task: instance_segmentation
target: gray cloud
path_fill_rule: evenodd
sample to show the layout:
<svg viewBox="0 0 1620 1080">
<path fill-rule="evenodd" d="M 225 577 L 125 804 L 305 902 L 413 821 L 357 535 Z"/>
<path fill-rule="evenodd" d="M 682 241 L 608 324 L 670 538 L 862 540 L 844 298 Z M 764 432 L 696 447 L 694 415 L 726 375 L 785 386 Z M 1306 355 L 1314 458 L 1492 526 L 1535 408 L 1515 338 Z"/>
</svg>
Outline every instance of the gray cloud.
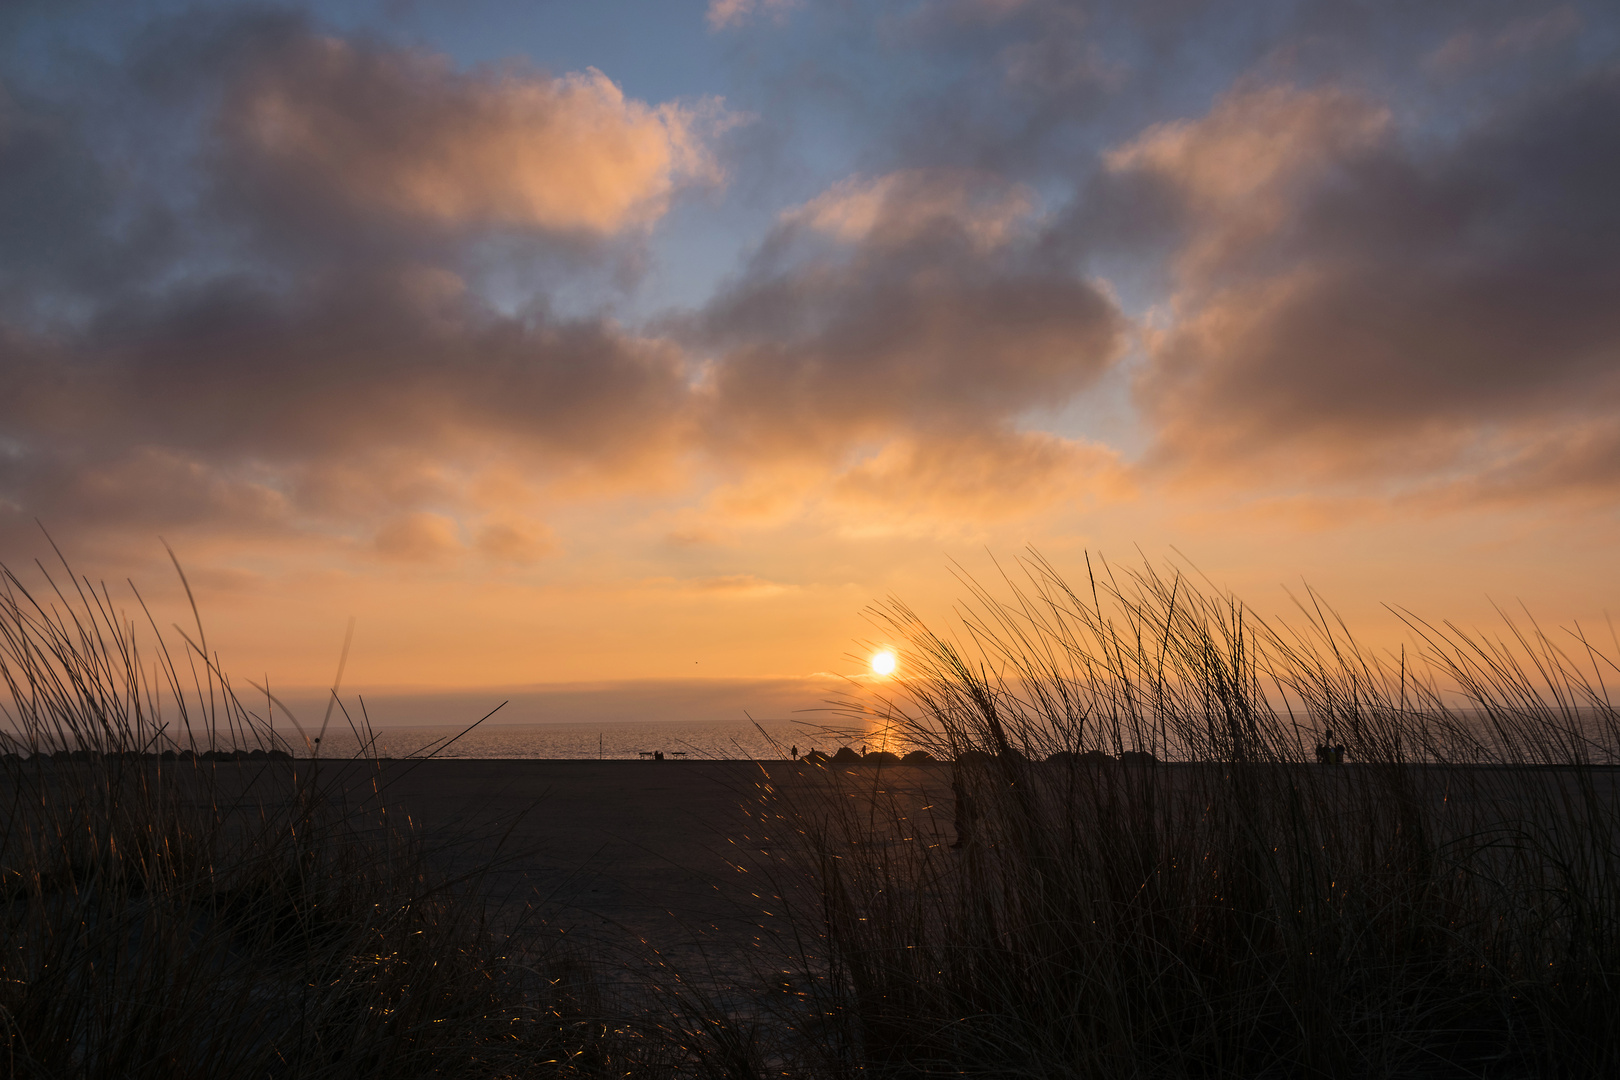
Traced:
<svg viewBox="0 0 1620 1080">
<path fill-rule="evenodd" d="M 469 297 L 444 273 L 409 266 L 289 294 L 236 278 L 101 312 L 84 332 L 62 342 L 13 334 L 0 348 L 0 375 L 10 390 L 0 402 L 0 425 L 17 449 L 0 467 L 2 498 L 58 520 L 82 501 L 115 519 L 136 511 L 190 517 L 211 508 L 261 526 L 265 499 L 202 498 L 232 475 L 251 475 L 285 512 L 337 516 L 429 498 L 456 500 L 450 484 L 425 482 L 419 477 L 496 458 L 513 459 L 557 472 L 584 465 L 605 478 L 650 468 L 679 436 L 684 388 L 678 355 L 668 346 L 628 335 L 603 321 L 500 316 Z M 106 484 L 63 483 L 63 475 L 121 477 L 117 499 Z"/>
<path fill-rule="evenodd" d="M 98 294 L 160 267 L 175 247 L 175 220 L 160 207 L 147 204 L 128 206 L 120 197 L 118 172 L 94 153 L 87 124 L 76 104 L 48 101 L 0 82 L 0 312 L 26 318 L 40 298 L 64 292 L 79 294 Z"/>
<path fill-rule="evenodd" d="M 600 74 L 558 80 L 525 69 L 460 75 L 425 55 L 321 37 L 296 15 L 251 13 L 163 23 L 140 36 L 123 68 L 106 63 L 61 101 L 17 91 L 0 104 L 0 500 L 0 525 L 10 531 L 36 515 L 65 529 L 188 527 L 266 535 L 387 520 L 377 551 L 425 551 L 421 512 L 482 512 L 475 478 L 492 468 L 518 469 L 535 487 L 582 474 L 613 486 L 665 473 L 689 423 L 684 359 L 674 346 L 631 332 L 603 315 L 554 316 L 541 295 L 520 312 L 498 311 L 468 285 L 481 235 L 499 224 L 539 237 L 636 230 L 660 210 L 683 171 L 706 167 L 687 114 L 628 101 Z M 469 525 L 471 547 L 501 561 L 524 561 L 550 546 L 542 525 L 508 514 Z M 147 132 L 169 127 L 169 141 L 142 159 L 97 119 L 96 93 Z M 393 172 L 409 180 L 391 194 L 370 189 Z M 597 202 L 569 195 L 582 182 Z"/>
<path fill-rule="evenodd" d="M 697 343 L 716 354 L 711 427 L 717 440 L 756 449 L 846 448 L 851 442 L 902 433 L 945 439 L 1001 429 L 1032 408 L 1056 407 L 1089 385 L 1119 356 L 1125 324 L 1114 303 L 1091 282 L 1045 266 L 1035 257 L 1026 221 L 1031 208 L 1018 188 L 980 173 L 918 171 L 842 186 L 788 214 L 745 274 L 709 306 L 698 323 Z"/>
<path fill-rule="evenodd" d="M 1330 121 L 1320 94 L 1265 91 L 1231 97 L 1202 121 L 1146 134 L 1121 164 L 1174 182 L 1191 227 L 1182 251 L 1176 321 L 1155 341 L 1153 363 L 1140 382 L 1141 396 L 1163 429 L 1165 453 L 1209 463 L 1266 455 L 1279 448 L 1318 450 L 1324 461 L 1387 460 L 1390 444 L 1443 441 L 1476 453 L 1481 437 L 1513 444 L 1513 434 L 1613 409 L 1620 382 L 1620 204 L 1620 78 L 1602 73 L 1504 110 L 1455 138 L 1419 138 L 1378 120 L 1378 107 L 1342 100 Z M 1292 137 L 1283 128 L 1309 118 L 1312 138 Z M 1263 158 L 1269 135 L 1281 135 L 1276 163 Z M 1275 183 L 1257 182 L 1274 165 Z"/>
</svg>

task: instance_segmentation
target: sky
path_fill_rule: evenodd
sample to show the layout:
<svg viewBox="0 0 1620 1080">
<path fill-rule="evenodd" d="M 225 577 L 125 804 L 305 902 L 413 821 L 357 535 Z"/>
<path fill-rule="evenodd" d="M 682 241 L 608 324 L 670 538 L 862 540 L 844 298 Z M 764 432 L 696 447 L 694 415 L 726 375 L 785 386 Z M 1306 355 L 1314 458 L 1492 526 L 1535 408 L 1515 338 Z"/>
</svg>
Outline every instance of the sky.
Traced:
<svg viewBox="0 0 1620 1080">
<path fill-rule="evenodd" d="M 1177 565 L 1279 617 L 1306 585 L 1328 598 L 1371 646 L 1398 647 L 1397 607 L 1473 627 L 1521 604 L 1546 624 L 1600 625 L 1614 607 L 1620 516 L 1620 13 L 1611 4 L 984 0 L 357 1 L 310 5 L 14 0 L 0 7 L 0 560 L 31 583 L 54 542 L 78 573 L 145 596 L 160 626 L 191 617 L 165 546 L 179 559 L 225 669 L 290 688 L 328 685 L 353 619 L 346 684 L 403 695 L 521 688 L 577 711 L 644 719 L 659 686 L 689 714 L 792 711 L 883 644 L 862 609 L 895 596 L 943 628 L 968 576 L 991 581 L 1030 549 L 1077 578 L 1092 559 Z"/>
</svg>

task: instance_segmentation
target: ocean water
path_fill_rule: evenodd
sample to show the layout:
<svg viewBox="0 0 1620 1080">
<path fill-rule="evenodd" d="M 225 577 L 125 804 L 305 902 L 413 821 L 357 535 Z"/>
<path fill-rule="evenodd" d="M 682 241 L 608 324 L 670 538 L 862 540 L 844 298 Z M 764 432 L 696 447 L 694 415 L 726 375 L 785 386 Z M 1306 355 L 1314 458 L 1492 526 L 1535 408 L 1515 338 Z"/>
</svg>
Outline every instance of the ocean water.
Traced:
<svg viewBox="0 0 1620 1080">
<path fill-rule="evenodd" d="M 802 754 L 818 748 L 830 754 L 845 745 L 875 749 L 885 748 L 882 737 L 826 728 L 822 725 L 781 720 L 756 722 L 740 721 L 671 721 L 481 725 L 466 733 L 463 726 L 406 726 L 377 729 L 370 753 L 382 757 L 432 756 L 442 758 L 485 759 L 637 759 L 660 750 L 670 759 L 768 760 L 788 757 L 793 746 Z M 354 731 L 334 722 L 321 742 L 320 756 L 346 758 L 362 752 Z M 308 750 L 294 746 L 297 756 L 306 756 Z"/>
</svg>

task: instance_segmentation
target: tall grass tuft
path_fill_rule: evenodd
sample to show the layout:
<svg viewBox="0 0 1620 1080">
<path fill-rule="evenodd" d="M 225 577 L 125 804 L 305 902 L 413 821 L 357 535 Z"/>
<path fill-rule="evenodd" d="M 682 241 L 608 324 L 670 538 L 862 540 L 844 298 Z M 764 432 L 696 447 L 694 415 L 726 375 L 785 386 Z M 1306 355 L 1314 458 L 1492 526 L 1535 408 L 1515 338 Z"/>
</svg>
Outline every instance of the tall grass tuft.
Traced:
<svg viewBox="0 0 1620 1080">
<path fill-rule="evenodd" d="M 435 870 L 421 838 L 388 817 L 384 773 L 376 762 L 293 758 L 285 733 L 242 703 L 197 629 L 177 657 L 147 618 L 152 656 L 140 652 L 136 623 L 119 612 L 106 588 L 67 575 L 36 592 L 0 568 L 0 675 L 7 721 L 0 770 L 0 1075 L 43 1078 L 161 1078 L 503 1076 L 617 1076 L 649 1057 L 627 1025 L 613 1023 L 587 965 L 491 919 L 476 872 L 454 880 Z M 362 747 L 371 743 L 362 721 L 355 731 Z"/>
<path fill-rule="evenodd" d="M 375 760 L 325 761 L 287 713 L 246 706 L 197 627 L 173 653 L 139 603 L 140 627 L 101 588 L 66 574 L 34 591 L 0 567 L 0 743 L 0 1075 L 30 1077 L 758 1077 L 1585 1077 L 1620 1073 L 1620 721 L 1606 691 L 1615 657 L 1584 637 L 1509 618 L 1495 637 L 1406 617 L 1412 647 L 1385 655 L 1359 646 L 1335 614 L 1307 593 L 1294 623 L 1258 619 L 1234 597 L 1169 570 L 1100 568 L 1076 588 L 1036 556 L 993 592 L 972 582 L 954 634 L 939 635 L 897 601 L 872 611 L 885 636 L 906 643 L 890 692 L 849 701 L 850 714 L 934 755 L 943 764 L 793 770 L 766 798 L 798 828 L 801 878 L 774 862 L 768 879 L 788 914 L 773 930 L 803 971 L 762 959 L 758 988 L 659 970 L 654 998 L 618 998 L 587 957 L 559 952 L 487 904 L 480 871 L 449 878 L 418 835 L 389 814 L 389 767 Z M 353 731 L 362 748 L 373 742 L 363 712 Z"/>
<path fill-rule="evenodd" d="M 849 701 L 848 712 L 955 765 L 937 768 L 931 796 L 895 797 L 886 817 L 859 800 L 837 800 L 801 817 L 808 868 L 815 881 L 825 941 L 809 1009 L 824 1072 L 843 1075 L 1077 1077 L 1588 1077 L 1620 1074 L 1620 720 L 1605 687 L 1620 668 L 1578 630 L 1555 635 L 1513 618 L 1495 638 L 1404 616 L 1414 647 L 1383 655 L 1359 646 L 1334 613 L 1307 594 L 1297 624 L 1260 620 L 1234 597 L 1168 569 L 1095 567 L 1077 588 L 1035 555 L 995 591 L 972 582 L 954 634 L 942 637 L 897 601 L 872 610 L 885 637 L 903 642 L 902 672 L 883 695 Z M 953 808 L 963 845 L 947 847 Z M 898 793 L 899 772 L 874 782 Z M 1345 763 L 1317 750 L 1343 744 Z"/>
</svg>

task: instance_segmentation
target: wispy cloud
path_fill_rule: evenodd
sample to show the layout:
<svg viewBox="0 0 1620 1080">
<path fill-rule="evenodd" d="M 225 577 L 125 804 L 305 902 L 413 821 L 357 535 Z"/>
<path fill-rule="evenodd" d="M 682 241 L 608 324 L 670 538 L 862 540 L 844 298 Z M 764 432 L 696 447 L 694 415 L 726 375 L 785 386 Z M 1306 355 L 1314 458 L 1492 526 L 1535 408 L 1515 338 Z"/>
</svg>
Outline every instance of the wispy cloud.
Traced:
<svg viewBox="0 0 1620 1080">
<path fill-rule="evenodd" d="M 1458 31 L 1425 58 L 1425 66 L 1438 74 L 1453 76 L 1495 61 L 1541 50 L 1565 41 L 1579 32 L 1583 21 L 1575 6 L 1564 4 L 1538 14 L 1516 17 L 1494 30 L 1471 27 Z"/>
<path fill-rule="evenodd" d="M 761 15 L 781 17 L 798 5 L 799 0 L 710 0 L 706 15 L 707 21 L 711 29 L 718 30 L 737 26 Z"/>
<path fill-rule="evenodd" d="M 874 178 L 850 177 L 806 203 L 782 212 L 780 220 L 788 225 L 809 227 L 848 243 L 905 244 L 942 227 L 958 228 L 981 249 L 996 248 L 1011 241 L 1020 227 L 1028 224 L 1036 209 L 1037 197 L 1026 185 L 1011 183 L 995 175 L 954 170 L 915 170 L 892 173 Z"/>
</svg>

